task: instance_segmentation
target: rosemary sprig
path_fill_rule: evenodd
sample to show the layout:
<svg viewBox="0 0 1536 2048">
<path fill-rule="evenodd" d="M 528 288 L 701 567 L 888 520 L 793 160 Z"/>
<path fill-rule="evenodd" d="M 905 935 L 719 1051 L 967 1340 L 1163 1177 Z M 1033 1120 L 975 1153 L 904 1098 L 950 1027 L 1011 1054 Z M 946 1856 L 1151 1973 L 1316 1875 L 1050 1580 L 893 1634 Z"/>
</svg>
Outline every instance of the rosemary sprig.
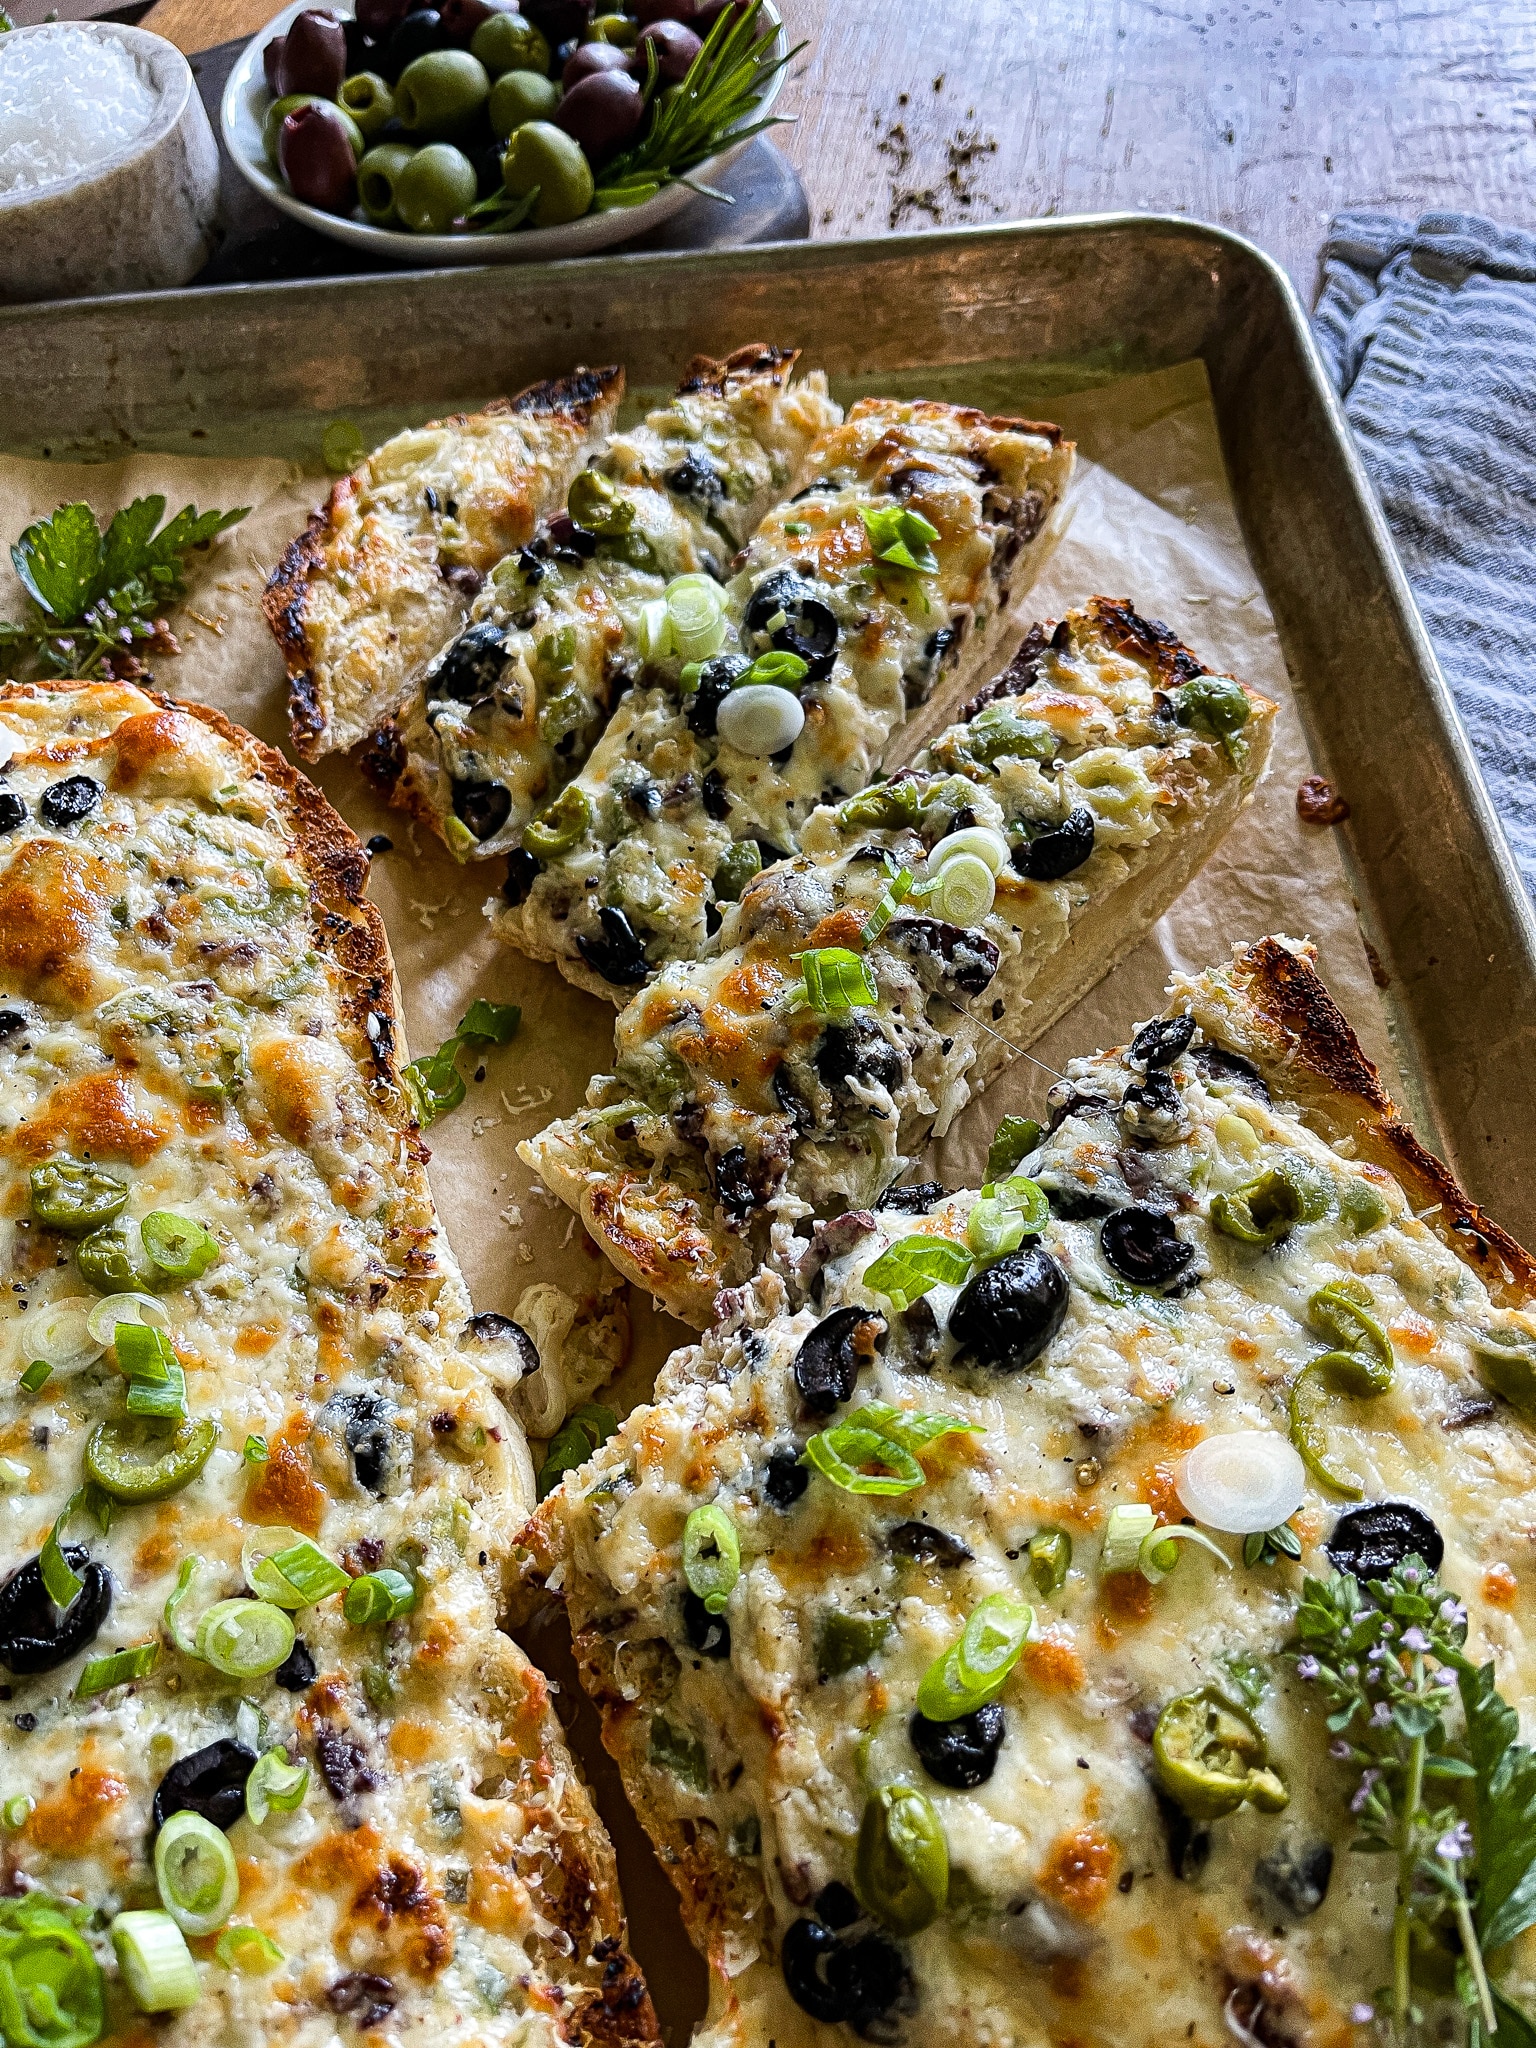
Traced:
<svg viewBox="0 0 1536 2048">
<path fill-rule="evenodd" d="M 1393 1855 L 1398 1863 L 1389 2004 L 1394 2037 L 1404 2043 L 1422 2016 L 1413 1999 L 1414 1932 L 1447 1955 L 1459 1949 L 1455 1982 L 1469 2021 L 1469 2048 L 1497 2039 L 1500 2048 L 1517 2048 L 1536 2037 L 1529 2020 L 1490 1979 L 1485 1957 L 1536 1922 L 1536 1754 L 1514 1741 L 1518 1718 L 1496 1692 L 1492 1665 L 1477 1667 L 1465 1656 L 1466 1611 L 1418 1558 L 1408 1558 L 1386 1579 L 1362 1585 L 1351 1574 L 1305 1580 L 1291 1655 L 1299 1678 L 1318 1687 L 1330 1706 L 1331 1755 L 1361 1772 L 1349 1806 L 1360 1825 L 1355 1851 Z M 1458 1693 L 1464 1722 L 1459 1733 L 1447 1727 L 1448 1714 Z"/>
</svg>

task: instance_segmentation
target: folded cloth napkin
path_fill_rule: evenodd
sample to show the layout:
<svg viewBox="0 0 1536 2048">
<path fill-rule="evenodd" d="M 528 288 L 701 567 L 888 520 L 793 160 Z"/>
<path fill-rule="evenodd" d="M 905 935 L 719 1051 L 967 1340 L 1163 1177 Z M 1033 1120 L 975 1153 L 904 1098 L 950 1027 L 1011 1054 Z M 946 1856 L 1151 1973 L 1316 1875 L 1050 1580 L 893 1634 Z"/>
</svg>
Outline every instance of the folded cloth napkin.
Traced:
<svg viewBox="0 0 1536 2048">
<path fill-rule="evenodd" d="M 1383 213 L 1359 211 L 1335 216 L 1323 248 L 1323 282 L 1313 325 L 1517 862 L 1532 895 L 1536 895 L 1536 577 L 1531 573 L 1536 521 L 1536 236 L 1463 213 L 1428 213 L 1415 224 Z"/>
</svg>

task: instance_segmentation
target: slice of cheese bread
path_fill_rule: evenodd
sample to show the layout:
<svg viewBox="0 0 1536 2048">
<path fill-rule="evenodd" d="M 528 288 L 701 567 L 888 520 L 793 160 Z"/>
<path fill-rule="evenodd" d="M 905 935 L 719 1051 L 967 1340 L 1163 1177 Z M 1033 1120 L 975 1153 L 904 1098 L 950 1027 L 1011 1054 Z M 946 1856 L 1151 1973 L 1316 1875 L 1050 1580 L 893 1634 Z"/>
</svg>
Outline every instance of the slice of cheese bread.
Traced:
<svg viewBox="0 0 1536 2048">
<path fill-rule="evenodd" d="M 476 1319 L 435 1214 L 400 1069 L 406 1053 L 384 929 L 364 894 L 368 862 L 351 831 L 282 759 L 214 712 L 120 684 L 58 684 L 0 691 L 0 1248 L 3 1252 L 0 1541 L 0 1791 L 6 1803 L 5 1891 L 76 1929 L 61 2022 L 34 2038 L 116 2041 L 324 2048 L 352 2038 L 438 2044 L 612 2043 L 656 2038 L 645 1986 L 627 1959 L 611 1849 L 565 1746 L 546 1682 L 497 1624 L 498 1575 L 533 1492 L 522 1434 L 499 1400 L 498 1318 Z M 140 1911 L 167 1937 L 154 1843 L 188 1809 L 224 1833 L 236 1884 L 193 1940 L 174 2005 L 147 2020 L 113 1953 Z M 6 1919 L 6 1985 L 28 1943 Z M 269 1779 L 288 1805 L 260 1817 Z"/>
<path fill-rule="evenodd" d="M 799 1221 L 873 1203 L 989 1080 L 1136 944 L 1219 843 L 1264 768 L 1275 711 L 1268 700 L 1208 671 L 1163 626 L 1141 619 L 1127 602 L 1097 599 L 1060 622 L 1033 627 L 1014 662 L 907 771 L 807 820 L 798 858 L 770 867 L 749 884 L 698 963 L 671 962 L 619 1016 L 615 1073 L 594 1078 L 585 1107 L 519 1148 L 625 1274 L 696 1328 L 708 1322 L 717 1290 L 746 1280 L 769 1254 L 786 1255 Z M 914 890 L 867 945 L 862 932 L 896 877 L 920 878 L 942 860 L 950 836 L 980 827 L 1000 833 L 1013 855 L 997 876 L 993 907 L 969 929 L 947 922 Z M 827 947 L 860 950 L 873 974 L 877 999 L 831 1016 L 800 1000 L 801 954 Z M 1224 703 L 1229 739 L 1218 737 L 1208 714 Z"/>
<path fill-rule="evenodd" d="M 1074 450 L 1057 428 L 924 400 L 864 399 L 812 446 L 802 487 L 762 521 L 729 588 L 725 649 L 702 666 L 677 648 L 648 662 L 581 772 L 523 837 L 499 905 L 489 905 L 497 935 L 536 958 L 553 959 L 567 979 L 616 1001 L 670 961 L 697 958 L 731 889 L 729 853 L 751 841 L 768 861 L 792 854 L 814 808 L 863 789 L 877 773 L 892 736 L 944 673 L 983 675 L 1008 646 L 1011 599 L 1025 588 L 1054 533 L 1052 519 L 1071 474 Z M 761 687 L 758 659 L 797 664 L 787 680 L 804 725 L 771 756 L 725 737 L 717 721 L 734 687 Z"/>
<path fill-rule="evenodd" d="M 1172 986 L 1169 1008 L 1121 1049 L 1073 1061 L 1012 1197 L 1028 1215 L 1024 1241 L 1001 1255 L 981 1196 L 928 1187 L 903 1208 L 856 1211 L 824 1227 L 787 1281 L 769 1274 L 728 1298 L 704 1342 L 674 1356 L 645 1407 L 545 1502 L 526 1537 L 537 1567 L 566 1600 L 582 1667 L 630 1793 L 669 1866 L 713 1982 L 708 2048 L 829 2048 L 849 2040 L 1043 2048 L 1070 2040 L 1139 2048 L 1235 2039 L 1312 2048 L 1361 2039 L 1391 1975 L 1396 1858 L 1356 1854 L 1382 1716 L 1362 1714 L 1341 1740 L 1316 1658 L 1298 1654 L 1298 1610 L 1337 1569 L 1357 1588 L 1403 1564 L 1429 1630 L 1457 1640 L 1518 1707 L 1536 1682 L 1528 1529 L 1536 1509 L 1536 1436 L 1496 1387 L 1529 1403 L 1536 1388 L 1536 1266 L 1413 1140 L 1316 975 L 1307 948 L 1270 938 Z M 1412 1971 L 1428 2037 L 1463 2039 L 1450 1951 L 1433 1936 Z M 1495 1960 L 1506 1996 L 1530 2009 L 1536 1963 L 1528 1936 Z M 1196 1488 L 1191 1456 L 1200 1446 L 1248 1475 L 1225 1491 Z M 1405 1682 L 1423 1641 L 1397 1621 L 1381 1637 Z M 1462 1746 L 1453 1703 L 1437 1806 Z M 1281 1527 L 1244 1520 L 1264 1495 Z"/>
<path fill-rule="evenodd" d="M 308 762 L 361 743 L 404 702 L 417 675 L 460 631 L 483 580 L 506 555 L 531 541 L 539 520 L 562 501 L 573 476 L 613 423 L 623 394 L 623 372 L 611 367 L 542 382 L 471 415 L 456 415 L 395 435 L 338 483 L 285 553 L 269 580 L 263 608 L 288 665 L 290 729 L 295 749 Z"/>
</svg>

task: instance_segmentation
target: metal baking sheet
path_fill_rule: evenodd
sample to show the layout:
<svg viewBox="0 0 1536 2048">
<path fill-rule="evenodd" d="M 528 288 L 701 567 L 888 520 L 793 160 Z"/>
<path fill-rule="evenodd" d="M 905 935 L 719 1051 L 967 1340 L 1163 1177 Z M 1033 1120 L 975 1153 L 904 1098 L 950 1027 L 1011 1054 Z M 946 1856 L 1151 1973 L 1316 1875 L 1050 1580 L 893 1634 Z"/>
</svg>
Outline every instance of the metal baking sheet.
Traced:
<svg viewBox="0 0 1536 2048">
<path fill-rule="evenodd" d="M 1536 925 L 1293 290 L 1278 267 L 1241 237 L 1181 219 L 1114 214 L 847 243 L 790 244 L 702 254 L 626 255 L 529 268 L 423 273 L 104 299 L 0 312 L 0 449 L 17 454 L 108 458 L 141 446 L 206 455 L 225 448 L 294 454 L 313 444 L 316 418 L 344 413 L 371 433 L 588 360 L 623 359 L 634 384 L 665 385 L 684 353 L 725 349 L 758 330 L 794 341 L 842 382 L 871 389 L 917 378 L 932 396 L 964 396 L 993 373 L 1040 395 L 1198 359 L 1205 365 L 1244 537 L 1271 606 L 1317 764 L 1346 779 L 1353 808 L 1343 844 L 1365 934 L 1382 963 L 1383 997 L 1415 1121 L 1475 1195 L 1520 1237 L 1536 1241 L 1536 1179 L 1521 1172 L 1536 1143 Z"/>
</svg>

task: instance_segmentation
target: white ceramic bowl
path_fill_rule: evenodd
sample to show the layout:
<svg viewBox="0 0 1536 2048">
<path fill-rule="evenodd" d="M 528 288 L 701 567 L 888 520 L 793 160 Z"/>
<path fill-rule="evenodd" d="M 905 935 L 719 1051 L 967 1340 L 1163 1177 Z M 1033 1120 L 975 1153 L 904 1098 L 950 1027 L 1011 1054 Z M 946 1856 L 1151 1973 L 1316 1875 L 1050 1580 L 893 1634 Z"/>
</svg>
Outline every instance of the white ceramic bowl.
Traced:
<svg viewBox="0 0 1536 2048">
<path fill-rule="evenodd" d="M 109 21 L 19 27 L 0 40 L 13 49 L 29 38 L 67 32 L 126 45 L 159 102 L 146 127 L 114 154 L 80 173 L 42 185 L 0 194 L 0 303 L 172 287 L 186 282 L 201 268 L 215 246 L 219 175 L 218 149 L 189 66 L 181 53 L 163 37 Z"/>
<path fill-rule="evenodd" d="M 226 148 L 237 169 L 271 204 L 326 236 L 375 255 L 425 267 L 442 264 L 507 263 L 557 258 L 593 252 L 630 240 L 667 220 L 697 195 L 685 184 L 671 183 L 639 207 L 589 214 L 557 228 L 460 235 L 421 235 L 375 226 L 356 208 L 351 216 L 332 215 L 298 200 L 267 164 L 262 139 L 262 118 L 271 101 L 264 82 L 262 48 L 308 6 L 323 5 L 343 19 L 354 14 L 353 0 L 292 0 L 244 47 L 229 76 L 221 105 L 221 127 Z M 694 175 L 709 182 L 746 144 L 737 141 L 697 167 Z M 775 23 L 777 56 L 785 51 L 785 33 L 775 0 L 763 0 L 764 15 Z M 753 121 L 767 113 L 782 86 L 782 68 L 771 79 Z"/>
</svg>

